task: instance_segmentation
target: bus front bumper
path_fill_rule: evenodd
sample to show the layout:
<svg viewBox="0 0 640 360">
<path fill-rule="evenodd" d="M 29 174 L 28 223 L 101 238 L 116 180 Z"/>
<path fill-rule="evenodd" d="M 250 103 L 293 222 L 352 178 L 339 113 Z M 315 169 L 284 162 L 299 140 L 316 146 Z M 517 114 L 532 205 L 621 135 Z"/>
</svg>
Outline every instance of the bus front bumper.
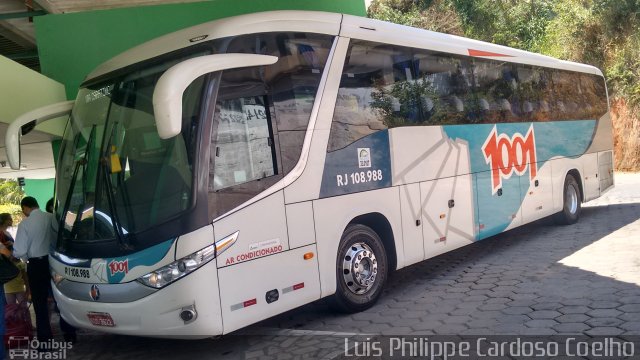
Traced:
<svg viewBox="0 0 640 360">
<path fill-rule="evenodd" d="M 203 338 L 222 334 L 223 330 L 217 276 L 216 262 L 212 261 L 185 277 L 152 294 L 135 301 L 115 303 L 92 302 L 73 299 L 66 296 L 52 283 L 53 292 L 59 308 L 61 315 L 67 322 L 76 327 L 117 334 L 153 337 L 182 338 Z M 98 326 L 91 323 L 89 315 L 109 316 L 113 322 L 113 326 Z M 195 313 L 195 317 L 191 321 L 186 321 L 179 315 L 186 309 L 192 309 Z"/>
</svg>

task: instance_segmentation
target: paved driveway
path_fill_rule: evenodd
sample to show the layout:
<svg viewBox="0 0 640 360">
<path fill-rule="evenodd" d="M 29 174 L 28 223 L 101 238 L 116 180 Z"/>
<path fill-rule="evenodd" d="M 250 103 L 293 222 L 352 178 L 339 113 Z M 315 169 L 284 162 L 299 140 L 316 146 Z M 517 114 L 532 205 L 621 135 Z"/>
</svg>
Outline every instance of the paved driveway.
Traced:
<svg viewBox="0 0 640 360">
<path fill-rule="evenodd" d="M 82 333 L 76 346 L 67 353 L 69 359 L 154 358 L 174 359 L 211 358 L 221 359 L 252 358 L 295 358 L 301 356 L 330 358 L 341 355 L 344 350 L 344 337 L 359 334 L 424 335 L 445 334 L 537 334 L 640 335 L 640 174 L 616 174 L 616 188 L 598 199 L 585 205 L 580 222 L 572 226 L 556 226 L 548 220 L 542 220 L 396 272 L 391 276 L 388 286 L 379 303 L 368 311 L 352 315 L 333 314 L 322 302 L 308 305 L 260 323 L 223 338 L 194 341 L 148 339 L 90 333 Z"/>
</svg>

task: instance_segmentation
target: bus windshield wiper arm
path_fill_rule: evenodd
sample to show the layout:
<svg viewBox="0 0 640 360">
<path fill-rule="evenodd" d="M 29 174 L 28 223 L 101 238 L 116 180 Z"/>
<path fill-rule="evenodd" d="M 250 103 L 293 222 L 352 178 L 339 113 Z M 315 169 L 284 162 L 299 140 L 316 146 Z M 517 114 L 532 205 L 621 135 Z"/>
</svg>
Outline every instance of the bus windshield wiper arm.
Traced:
<svg viewBox="0 0 640 360">
<path fill-rule="evenodd" d="M 111 143 L 118 124 L 119 123 L 115 122 L 110 135 L 105 144 L 104 150 L 102 159 L 105 161 L 100 161 L 100 171 L 103 175 L 103 180 L 106 187 L 106 192 L 107 202 L 112 219 L 111 220 L 112 225 L 119 243 L 123 248 L 130 249 L 130 244 L 127 237 L 123 232 L 121 222 L 118 215 L 113 197 L 114 191 L 110 176 L 110 170 L 107 164 L 111 155 Z"/>
<path fill-rule="evenodd" d="M 80 222 L 82 209 L 86 201 L 86 167 L 88 160 L 87 152 L 93 144 L 96 126 L 93 125 L 88 139 L 83 157 L 77 160 L 75 165 L 66 199 L 64 205 L 58 228 L 58 244 L 57 246 L 59 250 L 64 250 L 64 235 L 63 237 L 65 220 L 71 204 L 71 199 L 72 199 L 80 168 L 82 165 L 83 177 L 82 191 L 83 191 L 82 201 L 79 207 L 76 218 L 71 229 L 71 234 L 70 238 L 73 238 L 77 226 Z M 74 149 L 77 148 L 82 133 L 78 133 L 74 145 Z"/>
<path fill-rule="evenodd" d="M 106 196 L 110 214 L 111 216 L 111 223 L 115 234 L 119 244 L 126 248 L 130 247 L 125 235 L 123 234 L 120 222 L 116 212 L 114 202 L 112 197 L 113 195 L 113 187 L 109 175 L 108 171 L 108 167 L 101 161 L 101 171 L 106 188 Z"/>
</svg>

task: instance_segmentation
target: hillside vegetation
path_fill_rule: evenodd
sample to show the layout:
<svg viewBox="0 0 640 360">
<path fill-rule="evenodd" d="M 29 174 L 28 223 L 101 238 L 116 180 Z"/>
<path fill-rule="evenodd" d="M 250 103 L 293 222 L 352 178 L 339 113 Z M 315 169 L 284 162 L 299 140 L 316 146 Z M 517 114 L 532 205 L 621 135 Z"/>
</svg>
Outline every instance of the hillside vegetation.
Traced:
<svg viewBox="0 0 640 360">
<path fill-rule="evenodd" d="M 426 29 L 463 36 L 548 55 L 562 59 L 590 64 L 602 69 L 607 81 L 614 132 L 616 166 L 617 170 L 640 171 L 640 0 L 437 0 L 374 0 L 368 11 L 370 17 Z"/>
<path fill-rule="evenodd" d="M 25 194 L 23 190 L 19 185 L 17 181 L 9 179 L 0 179 L 0 213 L 8 213 L 12 215 L 14 225 L 17 225 L 22 219 L 24 215 L 21 210 L 20 203 Z"/>
</svg>

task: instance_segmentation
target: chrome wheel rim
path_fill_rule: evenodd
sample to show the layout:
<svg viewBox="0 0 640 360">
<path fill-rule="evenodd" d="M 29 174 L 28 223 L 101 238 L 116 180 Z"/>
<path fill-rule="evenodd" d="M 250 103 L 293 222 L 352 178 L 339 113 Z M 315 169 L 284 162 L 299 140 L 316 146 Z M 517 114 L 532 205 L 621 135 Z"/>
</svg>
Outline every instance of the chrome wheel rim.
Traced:
<svg viewBox="0 0 640 360">
<path fill-rule="evenodd" d="M 367 244 L 359 242 L 348 248 L 343 257 L 342 268 L 343 280 L 348 289 L 353 293 L 359 295 L 367 293 L 373 287 L 378 273 L 377 266 L 377 260 L 375 254 Z"/>
<path fill-rule="evenodd" d="M 567 189 L 567 197 L 565 201 L 566 202 L 566 206 L 571 214 L 575 214 L 577 212 L 578 202 L 578 197 L 577 192 L 574 186 L 573 185 L 569 185 Z"/>
</svg>

